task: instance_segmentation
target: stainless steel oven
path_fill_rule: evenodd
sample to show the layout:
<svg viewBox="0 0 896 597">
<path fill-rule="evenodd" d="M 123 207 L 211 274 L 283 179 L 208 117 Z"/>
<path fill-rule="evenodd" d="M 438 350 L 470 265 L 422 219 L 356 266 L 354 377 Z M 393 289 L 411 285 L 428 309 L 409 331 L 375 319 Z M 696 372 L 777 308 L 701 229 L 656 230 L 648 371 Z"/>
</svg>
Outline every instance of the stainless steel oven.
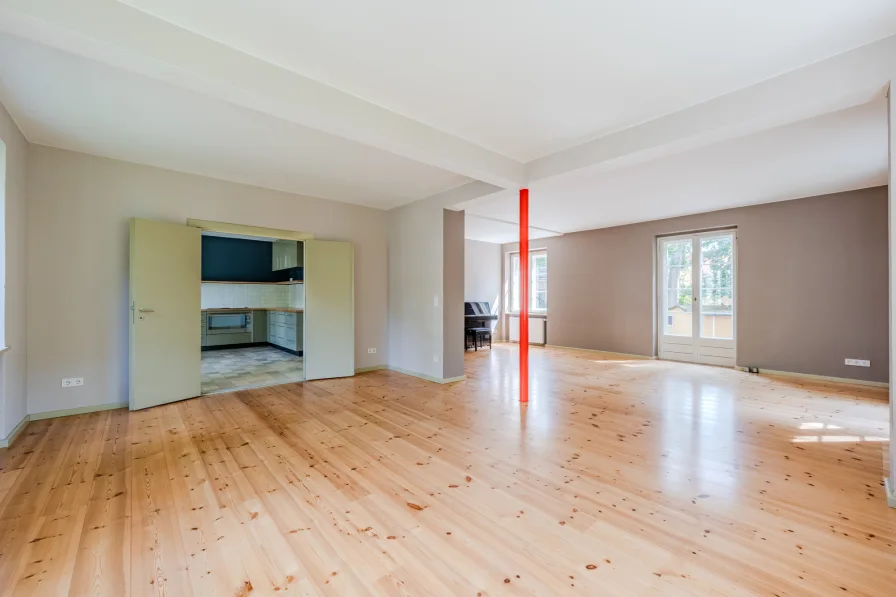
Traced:
<svg viewBox="0 0 896 597">
<path fill-rule="evenodd" d="M 252 316 L 251 311 L 229 311 L 227 312 L 209 312 L 207 316 L 207 334 L 221 334 L 252 333 Z"/>
</svg>

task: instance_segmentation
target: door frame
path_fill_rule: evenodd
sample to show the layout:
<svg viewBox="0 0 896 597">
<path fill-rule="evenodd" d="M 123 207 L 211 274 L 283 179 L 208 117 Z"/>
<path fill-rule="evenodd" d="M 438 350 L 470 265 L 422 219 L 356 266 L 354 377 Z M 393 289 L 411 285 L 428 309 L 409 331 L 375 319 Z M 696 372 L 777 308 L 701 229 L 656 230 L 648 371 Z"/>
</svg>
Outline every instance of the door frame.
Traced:
<svg viewBox="0 0 896 597">
<path fill-rule="evenodd" d="M 732 265 L 733 269 L 732 284 L 733 307 L 732 312 L 732 338 L 728 340 L 706 339 L 701 343 L 700 332 L 702 310 L 699 317 L 692 317 L 693 360 L 685 362 L 735 367 L 737 358 L 738 320 L 739 301 L 738 290 L 738 232 L 736 227 L 726 227 L 683 233 L 679 233 L 657 236 L 655 247 L 655 287 L 654 300 L 655 304 L 656 354 L 658 359 L 666 359 L 663 353 L 664 321 L 664 258 L 663 248 L 665 241 L 691 239 L 694 247 L 698 251 L 692 251 L 692 293 L 695 298 L 700 297 L 700 275 L 693 276 L 693 271 L 699 271 L 697 267 L 699 256 L 699 243 L 702 239 L 729 235 L 733 238 L 732 249 Z M 699 348 L 700 344 L 713 349 L 713 343 L 732 350 L 731 363 L 723 362 L 729 360 L 705 355 L 701 360 Z"/>
<path fill-rule="evenodd" d="M 294 240 L 298 241 L 311 240 L 315 238 L 314 234 L 305 232 L 262 227 L 231 223 L 188 218 L 185 225 L 199 228 L 204 231 L 223 233 L 240 236 L 274 238 L 284 240 Z"/>
</svg>

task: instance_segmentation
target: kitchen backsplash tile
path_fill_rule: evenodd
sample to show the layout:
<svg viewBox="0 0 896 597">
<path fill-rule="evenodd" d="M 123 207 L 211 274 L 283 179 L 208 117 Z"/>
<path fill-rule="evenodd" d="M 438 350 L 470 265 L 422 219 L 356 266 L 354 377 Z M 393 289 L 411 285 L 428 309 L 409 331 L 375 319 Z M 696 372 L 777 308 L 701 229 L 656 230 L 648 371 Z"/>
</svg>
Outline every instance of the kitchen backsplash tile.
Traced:
<svg viewBox="0 0 896 597">
<path fill-rule="evenodd" d="M 201 305 L 203 309 L 216 308 L 252 308 L 283 307 L 304 308 L 304 284 L 287 285 L 267 284 L 225 284 L 203 283 L 201 287 Z"/>
<path fill-rule="evenodd" d="M 305 302 L 305 289 L 304 284 L 296 284 L 287 286 L 289 289 L 289 295 L 288 299 L 290 307 L 299 308 L 304 308 Z"/>
</svg>

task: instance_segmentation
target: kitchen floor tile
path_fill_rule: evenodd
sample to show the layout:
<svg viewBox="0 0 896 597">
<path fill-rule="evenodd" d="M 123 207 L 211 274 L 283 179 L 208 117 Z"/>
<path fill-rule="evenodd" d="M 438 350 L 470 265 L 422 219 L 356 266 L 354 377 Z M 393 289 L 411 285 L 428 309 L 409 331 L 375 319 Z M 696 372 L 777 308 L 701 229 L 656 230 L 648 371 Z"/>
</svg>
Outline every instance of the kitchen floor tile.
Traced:
<svg viewBox="0 0 896 597">
<path fill-rule="evenodd" d="M 304 380 L 303 359 L 271 347 L 270 346 L 203 351 L 201 359 L 201 387 L 203 394 L 297 382 Z"/>
</svg>

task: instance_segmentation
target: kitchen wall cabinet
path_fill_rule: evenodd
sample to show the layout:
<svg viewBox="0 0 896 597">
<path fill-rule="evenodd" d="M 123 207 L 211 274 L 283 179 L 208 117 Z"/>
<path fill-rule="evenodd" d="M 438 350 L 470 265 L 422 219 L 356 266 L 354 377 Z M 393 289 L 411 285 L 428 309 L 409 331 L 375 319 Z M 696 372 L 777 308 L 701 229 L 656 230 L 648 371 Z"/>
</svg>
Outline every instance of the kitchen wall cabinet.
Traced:
<svg viewBox="0 0 896 597">
<path fill-rule="evenodd" d="M 294 268 L 303 266 L 303 243 L 297 241 L 281 240 L 276 240 L 272 246 L 272 270 L 275 271 Z"/>
</svg>

